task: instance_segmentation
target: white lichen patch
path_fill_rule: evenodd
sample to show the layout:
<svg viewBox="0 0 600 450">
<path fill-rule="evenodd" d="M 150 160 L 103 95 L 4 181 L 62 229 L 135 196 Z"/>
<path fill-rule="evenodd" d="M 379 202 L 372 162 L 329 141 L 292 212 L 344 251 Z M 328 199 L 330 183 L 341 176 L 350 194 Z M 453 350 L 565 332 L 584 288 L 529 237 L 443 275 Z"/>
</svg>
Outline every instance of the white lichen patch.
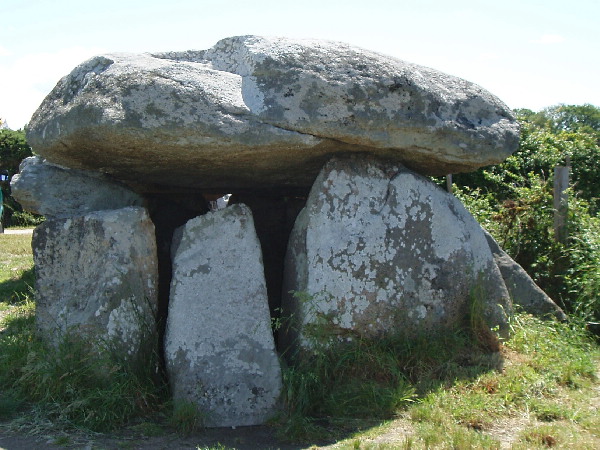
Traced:
<svg viewBox="0 0 600 450">
<path fill-rule="evenodd" d="M 147 326 L 153 324 L 145 324 L 142 322 L 149 319 L 152 320 L 152 315 L 148 314 L 144 315 L 135 304 L 136 299 L 132 297 L 131 298 L 123 299 L 118 307 L 110 311 L 106 328 L 109 341 L 116 340 L 127 349 L 127 353 L 130 355 L 136 354 L 139 348 L 142 331 Z"/>
</svg>

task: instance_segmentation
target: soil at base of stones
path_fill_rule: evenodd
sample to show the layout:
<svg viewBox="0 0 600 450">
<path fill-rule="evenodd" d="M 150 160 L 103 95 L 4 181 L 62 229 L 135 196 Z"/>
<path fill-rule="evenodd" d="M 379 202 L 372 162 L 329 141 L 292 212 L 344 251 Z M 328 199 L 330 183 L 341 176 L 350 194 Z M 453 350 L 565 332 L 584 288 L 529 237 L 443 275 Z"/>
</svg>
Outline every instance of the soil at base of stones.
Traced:
<svg viewBox="0 0 600 450">
<path fill-rule="evenodd" d="M 275 430 L 267 426 L 205 429 L 201 432 L 188 435 L 168 433 L 158 436 L 148 437 L 126 431 L 108 435 L 102 434 L 91 437 L 79 435 L 75 433 L 67 435 L 61 434 L 41 436 L 27 436 L 11 433 L 5 433 L 0 424 L 0 450 L 21 450 L 42 449 L 55 450 L 68 448 L 87 449 L 172 450 L 180 450 L 209 448 L 221 446 L 228 449 L 249 450 L 267 449 L 298 450 L 310 447 L 303 445 L 282 443 L 275 435 Z"/>
</svg>

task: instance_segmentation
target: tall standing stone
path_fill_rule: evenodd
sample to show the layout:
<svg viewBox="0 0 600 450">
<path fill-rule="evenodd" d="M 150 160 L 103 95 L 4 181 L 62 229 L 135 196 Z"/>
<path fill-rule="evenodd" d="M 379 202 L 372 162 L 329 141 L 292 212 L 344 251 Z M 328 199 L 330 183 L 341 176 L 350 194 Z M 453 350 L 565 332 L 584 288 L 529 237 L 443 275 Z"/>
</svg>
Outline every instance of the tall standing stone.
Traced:
<svg viewBox="0 0 600 450">
<path fill-rule="evenodd" d="M 124 358 L 142 360 L 149 357 L 149 351 L 155 351 L 155 318 L 157 298 L 157 266 L 154 227 L 145 209 L 137 207 L 128 207 L 118 210 L 94 212 L 83 216 L 65 219 L 48 220 L 35 229 L 32 244 L 36 272 L 36 319 L 38 328 L 46 341 L 57 346 L 67 333 L 73 333 L 100 345 L 106 343 L 110 349 L 119 352 Z"/>
<path fill-rule="evenodd" d="M 244 205 L 236 205 L 191 220 L 176 232 L 173 245 L 173 275 L 165 344 L 165 357 L 174 399 L 194 402 L 206 413 L 206 426 L 237 426 L 262 424 L 275 413 L 281 389 L 281 372 L 273 340 L 260 246 L 254 227 L 250 209 Z"/>
<path fill-rule="evenodd" d="M 510 299 L 481 227 L 456 198 L 423 177 L 396 165 L 366 158 L 350 158 L 330 160 L 316 179 L 304 210 L 300 213 L 290 239 L 286 261 L 284 292 L 295 291 L 295 296 L 288 294 L 284 298 L 284 307 L 292 322 L 287 339 L 288 344 L 298 344 L 302 347 L 312 347 L 311 330 L 341 339 L 357 337 L 377 337 L 392 333 L 402 333 L 408 336 L 446 330 L 463 325 L 469 315 L 478 314 L 490 327 L 497 326 L 506 331 L 506 314 L 510 309 Z"/>
</svg>

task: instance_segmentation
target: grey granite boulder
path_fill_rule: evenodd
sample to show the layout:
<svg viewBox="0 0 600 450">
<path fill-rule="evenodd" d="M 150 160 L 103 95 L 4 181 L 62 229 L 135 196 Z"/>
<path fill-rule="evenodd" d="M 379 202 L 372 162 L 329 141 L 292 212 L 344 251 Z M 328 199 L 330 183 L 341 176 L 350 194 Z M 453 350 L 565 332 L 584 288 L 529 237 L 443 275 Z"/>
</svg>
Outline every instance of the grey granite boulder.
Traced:
<svg viewBox="0 0 600 450">
<path fill-rule="evenodd" d="M 271 330 L 270 317 L 259 242 L 255 232 L 251 212 L 245 205 L 235 205 L 191 220 L 176 232 L 173 247 L 173 276 L 165 342 L 165 357 L 174 400 L 194 402 L 206 415 L 205 426 L 237 426 L 262 424 L 276 412 L 281 388 L 281 373 Z"/>
<path fill-rule="evenodd" d="M 553 317 L 561 321 L 567 320 L 567 317 L 562 309 L 541 289 L 535 283 L 523 268 L 517 263 L 505 252 L 500 247 L 493 237 L 486 230 L 485 235 L 494 256 L 494 259 L 502 275 L 509 293 L 514 304 L 522 307 L 525 312 L 541 317 Z"/>
<path fill-rule="evenodd" d="M 209 50 L 147 54 L 107 54 L 86 61 L 61 80 L 30 119 L 27 138 L 36 152 L 50 161 L 70 167 L 97 170 L 137 182 L 198 188 L 223 188 L 230 193 L 236 188 L 309 187 L 324 163 L 335 153 L 361 152 L 386 156 L 424 174 L 442 174 L 468 170 L 502 161 L 518 147 L 518 126 L 509 108 L 491 94 L 473 83 L 381 54 L 335 42 L 242 36 L 223 39 Z"/>
<path fill-rule="evenodd" d="M 292 291 L 284 299 L 284 314 L 291 319 L 285 344 L 311 348 L 315 345 L 315 336 L 348 339 L 359 337 L 372 338 L 396 332 L 408 336 L 441 332 L 465 325 L 468 317 L 476 314 L 491 327 L 496 327 L 505 335 L 507 330 L 507 316 L 511 309 L 510 299 L 481 227 L 456 198 L 441 189 L 429 180 L 401 167 L 381 161 L 351 158 L 333 160 L 326 165 L 314 184 L 304 210 L 300 213 L 291 236 L 286 259 L 284 293 Z"/>
<path fill-rule="evenodd" d="M 157 293 L 157 266 L 154 227 L 144 208 L 129 207 L 117 210 L 95 212 L 83 216 L 65 219 L 48 220 L 35 229 L 32 244 L 35 265 L 36 311 L 36 322 L 42 336 L 46 342 L 56 345 L 68 334 L 79 335 L 90 342 L 117 352 L 126 359 L 139 361 L 149 358 L 156 344 L 155 329 Z"/>
<path fill-rule="evenodd" d="M 143 199 L 125 186 L 99 173 L 65 168 L 49 163 L 38 156 L 25 158 L 21 163 L 19 174 L 14 175 L 11 181 L 11 189 L 12 195 L 26 210 L 52 218 L 65 218 L 83 215 L 93 211 L 118 209 L 130 206 L 140 206 L 144 204 Z"/>
</svg>

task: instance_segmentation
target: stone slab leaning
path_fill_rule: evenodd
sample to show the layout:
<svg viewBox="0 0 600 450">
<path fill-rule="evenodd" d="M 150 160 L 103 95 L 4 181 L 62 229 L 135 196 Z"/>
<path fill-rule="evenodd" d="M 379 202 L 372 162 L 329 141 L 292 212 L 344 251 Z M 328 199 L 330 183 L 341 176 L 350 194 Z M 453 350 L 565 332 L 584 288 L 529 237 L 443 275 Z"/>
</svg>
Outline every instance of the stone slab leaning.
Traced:
<svg viewBox="0 0 600 450">
<path fill-rule="evenodd" d="M 281 387 L 281 372 L 274 344 L 260 246 L 253 224 L 252 214 L 247 206 L 239 204 L 193 219 L 176 231 L 173 247 L 173 276 L 165 342 L 165 358 L 174 400 L 194 402 L 205 415 L 205 426 L 216 427 L 254 425 L 262 424 L 276 413 Z"/>
<path fill-rule="evenodd" d="M 11 194 L 27 210 L 51 218 L 65 218 L 84 215 L 93 211 L 118 209 L 129 206 L 143 206 L 143 199 L 125 186 L 99 173 L 65 168 L 49 163 L 38 156 L 25 158 L 21 163 L 19 173 L 13 176 L 11 183 Z"/>
<path fill-rule="evenodd" d="M 512 300 L 515 305 L 519 305 L 525 312 L 540 317 L 553 317 L 561 321 L 567 320 L 567 316 L 561 308 L 540 288 L 535 283 L 523 268 L 501 249 L 499 245 L 491 235 L 486 230 L 485 235 L 494 256 L 494 259 L 501 273 Z"/>
</svg>

